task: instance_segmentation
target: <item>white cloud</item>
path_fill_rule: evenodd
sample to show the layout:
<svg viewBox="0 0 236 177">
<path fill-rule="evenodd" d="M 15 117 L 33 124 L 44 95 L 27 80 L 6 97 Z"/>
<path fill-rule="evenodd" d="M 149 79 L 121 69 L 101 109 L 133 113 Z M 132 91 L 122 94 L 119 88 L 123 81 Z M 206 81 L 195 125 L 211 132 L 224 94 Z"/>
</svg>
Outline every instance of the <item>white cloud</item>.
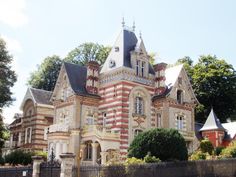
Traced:
<svg viewBox="0 0 236 177">
<path fill-rule="evenodd" d="M 1 35 L 1 36 L 4 40 L 6 43 L 7 49 L 12 52 L 22 52 L 22 48 L 20 42 L 17 40 L 4 35 Z"/>
<path fill-rule="evenodd" d="M 24 11 L 26 7 L 26 0 L 0 0 L 0 22 L 7 24 L 13 27 L 18 27 L 28 23 L 28 18 L 24 12 Z"/>
</svg>

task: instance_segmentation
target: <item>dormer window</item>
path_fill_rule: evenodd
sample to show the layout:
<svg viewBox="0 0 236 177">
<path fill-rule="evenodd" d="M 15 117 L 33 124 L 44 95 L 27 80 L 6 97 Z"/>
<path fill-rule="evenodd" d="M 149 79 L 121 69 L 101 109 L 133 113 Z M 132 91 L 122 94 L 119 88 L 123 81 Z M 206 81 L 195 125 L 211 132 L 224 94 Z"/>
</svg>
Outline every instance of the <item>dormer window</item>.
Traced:
<svg viewBox="0 0 236 177">
<path fill-rule="evenodd" d="M 181 90 L 177 90 L 177 103 L 182 104 L 183 102 L 183 91 Z"/>
<path fill-rule="evenodd" d="M 115 52 L 119 52 L 119 47 L 117 45 L 115 48 Z"/>
<path fill-rule="evenodd" d="M 136 75 L 139 75 L 139 69 L 140 61 L 138 59 L 136 62 Z"/>
<path fill-rule="evenodd" d="M 146 62 L 142 61 L 141 72 L 141 76 L 144 77 L 144 73 L 145 63 Z"/>
</svg>

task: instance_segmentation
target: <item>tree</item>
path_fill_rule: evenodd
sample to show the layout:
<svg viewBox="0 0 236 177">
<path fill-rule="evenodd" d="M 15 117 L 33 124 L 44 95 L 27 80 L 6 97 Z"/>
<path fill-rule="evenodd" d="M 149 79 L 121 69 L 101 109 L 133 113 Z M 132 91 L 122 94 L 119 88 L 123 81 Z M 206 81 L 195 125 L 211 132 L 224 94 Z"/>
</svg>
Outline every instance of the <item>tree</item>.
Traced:
<svg viewBox="0 0 236 177">
<path fill-rule="evenodd" d="M 153 156 L 157 157 L 158 158 L 162 161 L 175 160 L 187 160 L 188 157 L 186 144 L 184 139 L 180 133 L 177 130 L 173 129 L 151 129 L 151 130 L 138 134 L 134 139 L 130 146 L 128 150 L 128 156 L 130 157 L 143 158 L 149 153 Z"/>
<path fill-rule="evenodd" d="M 96 43 L 88 42 L 90 43 L 84 43 L 80 45 L 74 49 L 70 52 L 68 54 L 65 59 L 65 61 L 69 61 L 70 62 L 82 65 L 86 65 L 90 60 L 96 60 L 101 66 L 104 63 L 111 49 L 111 47 L 106 47 L 102 45 L 100 45 Z"/>
<path fill-rule="evenodd" d="M 235 113 L 236 107 L 236 73 L 232 65 L 228 64 L 225 60 L 221 59 L 217 59 L 216 56 L 212 56 L 208 55 L 209 56 L 201 56 L 198 62 L 194 67 L 193 76 L 192 74 L 193 87 L 195 91 L 197 97 L 200 103 L 204 105 L 204 111 L 196 112 L 196 117 L 197 115 L 198 120 L 205 120 L 209 113 L 212 107 L 213 107 L 216 114 L 221 121 L 221 122 L 225 122 L 231 115 Z"/>
<path fill-rule="evenodd" d="M 45 58 L 41 64 L 42 65 L 39 65 L 37 70 L 32 73 L 31 72 L 30 79 L 28 80 L 28 84 L 32 87 L 46 90 L 51 91 L 53 90 L 56 83 L 57 79 L 62 63 L 62 61 L 59 56 L 53 55 L 54 56 L 47 57 Z"/>
<path fill-rule="evenodd" d="M 236 114 L 236 99 L 235 101 L 236 93 L 236 74 L 235 70 L 232 65 L 228 64 L 225 60 L 219 59 L 215 56 L 208 55 L 206 56 L 200 56 L 198 62 L 194 66 L 192 60 L 188 57 L 183 58 L 178 60 L 179 63 L 184 63 L 184 66 L 190 78 L 191 83 L 197 98 L 201 104 L 196 107 L 196 113 L 195 117 L 198 122 L 205 122 L 206 119 L 212 107 L 213 107 L 215 112 L 220 120 L 223 122 L 225 122 L 227 118 L 231 117 Z"/>
<path fill-rule="evenodd" d="M 206 139 L 203 139 L 200 143 L 200 150 L 204 153 L 210 153 L 208 154 L 212 155 L 214 148 L 210 140 Z"/>
<path fill-rule="evenodd" d="M 16 80 L 16 75 L 14 71 L 13 71 L 11 67 L 12 57 L 9 53 L 6 48 L 6 44 L 4 40 L 0 38 L 0 109 L 1 109 L 5 106 L 9 106 L 14 99 L 11 97 L 12 93 L 10 89 L 12 87 L 13 87 L 17 79 Z"/>
</svg>

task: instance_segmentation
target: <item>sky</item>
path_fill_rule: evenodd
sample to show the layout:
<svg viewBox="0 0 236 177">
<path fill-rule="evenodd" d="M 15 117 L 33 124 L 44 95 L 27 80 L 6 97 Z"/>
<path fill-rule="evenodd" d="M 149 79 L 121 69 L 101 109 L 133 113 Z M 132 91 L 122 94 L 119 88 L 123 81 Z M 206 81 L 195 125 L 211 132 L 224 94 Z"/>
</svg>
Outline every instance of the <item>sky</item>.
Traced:
<svg viewBox="0 0 236 177">
<path fill-rule="evenodd" d="M 26 84 L 31 72 L 37 69 L 37 65 L 41 63 L 43 59 L 54 54 L 65 57 L 67 53 L 79 45 L 85 42 L 93 42 L 112 46 L 122 27 L 121 23 L 124 16 L 126 26 L 132 26 L 134 21 L 135 23 L 137 36 L 141 32 L 147 51 L 156 53 L 156 62 L 175 63 L 180 57 L 189 56 L 196 62 L 200 55 L 206 55 L 210 54 L 224 59 L 236 68 L 236 0 L 133 0 L 39 0 L 0 0 L 0 36 L 6 41 L 8 49 L 13 56 L 12 68 L 17 72 L 18 80 L 12 90 L 15 100 L 11 106 L 3 109 L 4 123 L 10 123 L 13 119 L 13 114 L 20 111 L 20 105 L 28 88 Z"/>
</svg>

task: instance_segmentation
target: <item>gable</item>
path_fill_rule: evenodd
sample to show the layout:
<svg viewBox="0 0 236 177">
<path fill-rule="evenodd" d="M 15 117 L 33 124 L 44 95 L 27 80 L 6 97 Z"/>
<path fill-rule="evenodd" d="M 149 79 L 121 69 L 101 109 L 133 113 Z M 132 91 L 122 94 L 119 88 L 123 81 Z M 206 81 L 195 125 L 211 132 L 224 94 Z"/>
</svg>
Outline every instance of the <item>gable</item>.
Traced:
<svg viewBox="0 0 236 177">
<path fill-rule="evenodd" d="M 52 98 L 50 98 L 54 100 L 58 100 L 62 99 L 63 95 L 64 90 L 65 91 L 69 93 L 69 94 L 73 94 L 74 93 L 69 82 L 67 72 L 66 72 L 64 64 L 63 64 L 59 73 L 56 84 L 55 83 L 55 87 L 53 91 Z"/>
<path fill-rule="evenodd" d="M 198 103 L 198 101 L 195 95 L 188 77 L 183 65 L 178 65 L 180 66 L 177 66 L 176 70 L 172 69 L 173 70 L 169 70 L 168 74 L 166 77 L 166 81 L 167 87 L 171 89 L 169 94 L 168 95 L 169 98 L 176 99 L 178 90 L 183 91 L 183 101 L 189 103 Z M 174 72 L 171 72 L 172 71 Z"/>
</svg>

